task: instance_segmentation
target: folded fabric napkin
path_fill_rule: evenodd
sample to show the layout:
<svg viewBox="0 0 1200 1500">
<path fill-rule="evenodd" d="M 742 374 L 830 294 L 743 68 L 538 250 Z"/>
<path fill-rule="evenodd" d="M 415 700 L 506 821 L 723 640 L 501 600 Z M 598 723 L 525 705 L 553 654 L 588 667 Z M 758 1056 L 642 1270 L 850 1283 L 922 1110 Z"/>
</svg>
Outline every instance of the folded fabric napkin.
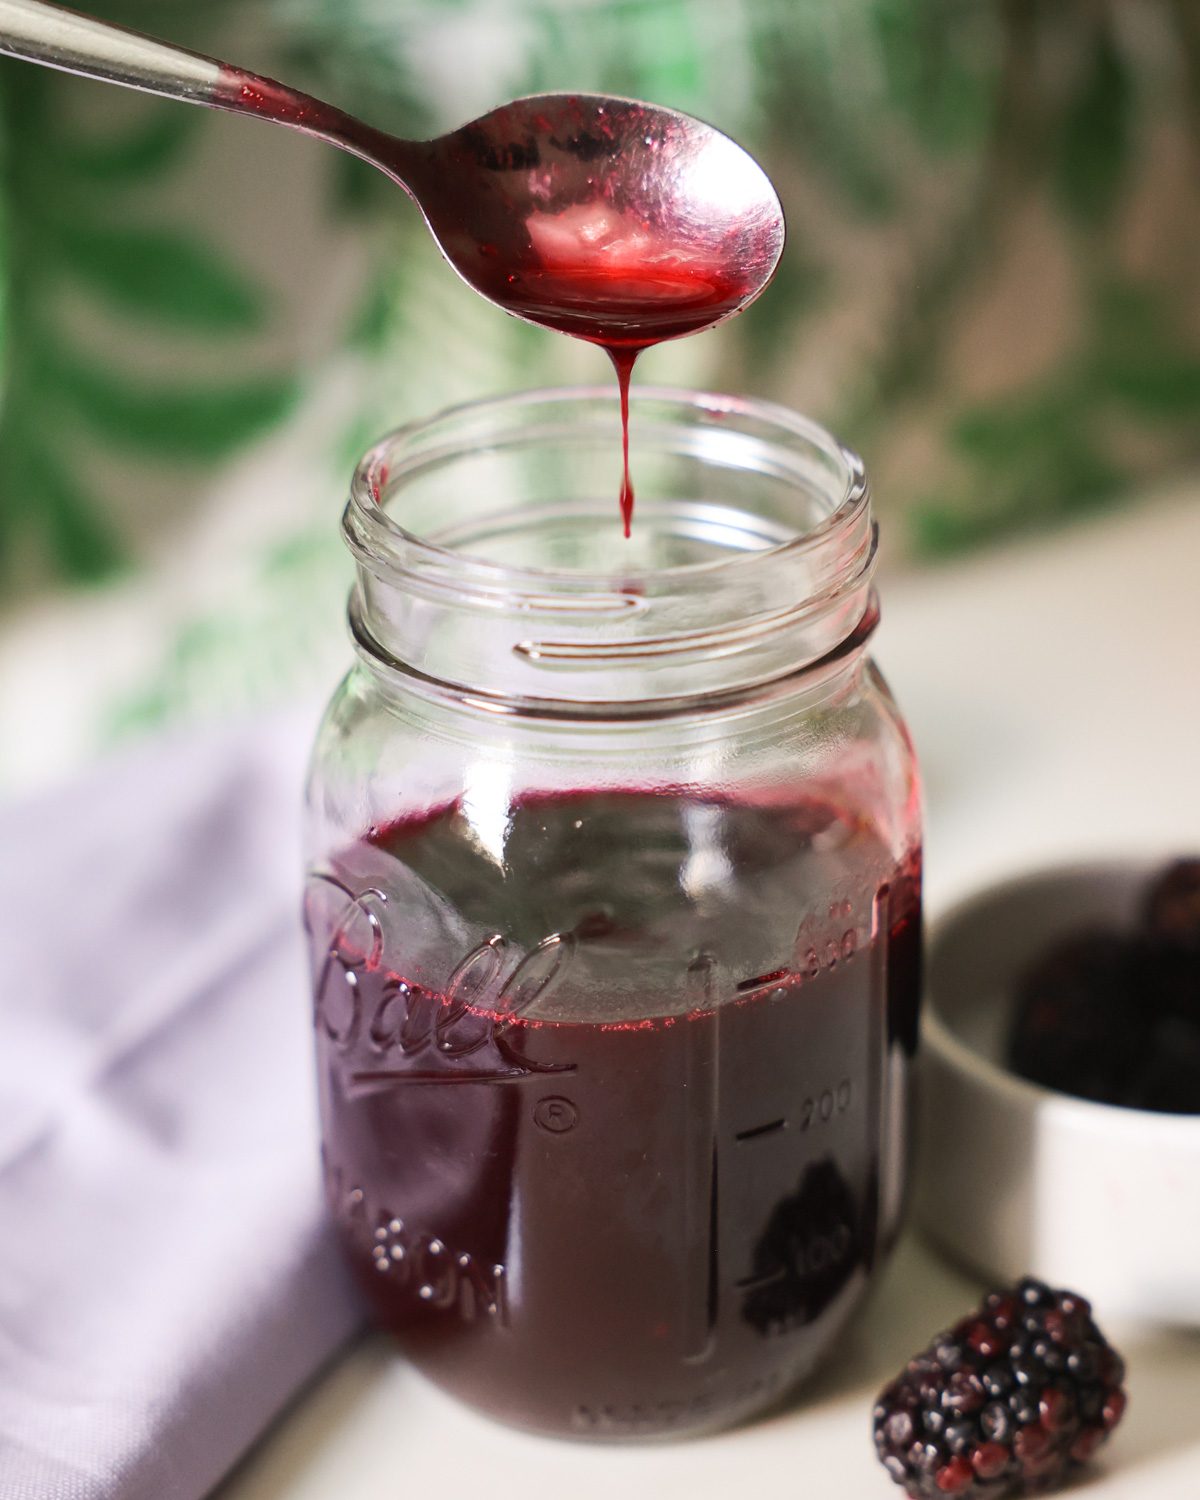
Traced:
<svg viewBox="0 0 1200 1500">
<path fill-rule="evenodd" d="M 305 727 L 289 722 L 158 747 L 30 805 L 0 809 L 0 1497 L 17 1500 L 198 1500 L 362 1318 L 322 1218 L 306 966 L 300 929 L 299 810 Z"/>
</svg>

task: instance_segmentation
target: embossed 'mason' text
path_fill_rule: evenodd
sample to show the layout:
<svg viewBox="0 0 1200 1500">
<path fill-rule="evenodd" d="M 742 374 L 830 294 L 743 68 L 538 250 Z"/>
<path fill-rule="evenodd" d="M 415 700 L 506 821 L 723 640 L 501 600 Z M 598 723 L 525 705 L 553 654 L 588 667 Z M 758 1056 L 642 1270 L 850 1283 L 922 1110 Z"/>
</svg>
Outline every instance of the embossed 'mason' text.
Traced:
<svg viewBox="0 0 1200 1500">
<path fill-rule="evenodd" d="M 455 1313 L 465 1322 L 473 1322 L 482 1317 L 494 1318 L 501 1326 L 508 1326 L 507 1273 L 503 1263 L 483 1264 L 468 1252 L 455 1250 L 439 1237 L 406 1228 L 401 1219 L 393 1217 L 375 1228 L 372 1256 L 376 1271 L 398 1286 L 410 1288 L 413 1295 L 430 1308 Z"/>
</svg>

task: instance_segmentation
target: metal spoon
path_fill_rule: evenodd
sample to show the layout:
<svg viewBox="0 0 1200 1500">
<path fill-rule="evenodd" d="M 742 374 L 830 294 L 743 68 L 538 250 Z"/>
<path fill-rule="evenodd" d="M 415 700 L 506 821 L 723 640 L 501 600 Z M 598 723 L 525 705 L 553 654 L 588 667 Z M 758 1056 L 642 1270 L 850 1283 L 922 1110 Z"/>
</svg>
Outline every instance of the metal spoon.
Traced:
<svg viewBox="0 0 1200 1500">
<path fill-rule="evenodd" d="M 602 95 L 550 94 L 516 100 L 433 142 L 397 139 L 301 92 L 212 59 L 38 0 L 0 0 L 0 52 L 154 94 L 268 119 L 329 142 L 377 166 L 411 195 L 450 265 L 478 292 L 514 315 L 594 341 L 629 360 L 646 345 L 710 327 L 745 306 L 765 287 L 782 253 L 785 227 L 779 202 L 762 168 L 728 137 L 683 113 Z"/>
</svg>

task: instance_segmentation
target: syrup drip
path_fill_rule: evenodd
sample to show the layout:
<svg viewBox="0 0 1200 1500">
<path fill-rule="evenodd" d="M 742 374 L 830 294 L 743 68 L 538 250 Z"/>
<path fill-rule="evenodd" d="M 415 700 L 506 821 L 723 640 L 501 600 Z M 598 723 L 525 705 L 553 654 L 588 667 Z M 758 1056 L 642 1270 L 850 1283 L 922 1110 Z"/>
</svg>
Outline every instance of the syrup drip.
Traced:
<svg viewBox="0 0 1200 1500">
<path fill-rule="evenodd" d="M 635 497 L 630 475 L 629 452 L 629 399 L 631 375 L 638 351 L 629 351 L 608 347 L 608 352 L 617 375 L 620 397 L 622 432 L 623 475 L 620 496 L 620 507 L 625 538 L 630 538 Z"/>
<path fill-rule="evenodd" d="M 634 498 L 629 465 L 629 384 L 638 354 L 657 343 L 702 331 L 737 311 L 756 291 L 757 268 L 747 265 L 730 270 L 726 257 L 670 234 L 645 215 L 655 213 L 654 201 L 637 207 L 615 199 L 622 190 L 585 172 L 591 138 L 582 125 L 579 141 L 553 142 L 565 155 L 568 206 L 551 211 L 555 178 L 528 143 L 495 141 L 471 125 L 455 135 L 463 171 L 440 171 L 432 143 L 400 142 L 319 101 L 287 91 L 271 81 L 227 67 L 217 94 L 231 107 L 283 121 L 347 147 L 392 172 L 398 182 L 415 191 L 433 231 L 459 273 L 480 293 L 517 317 L 595 344 L 607 352 L 616 370 L 621 400 L 623 476 L 619 501 L 625 536 L 630 535 Z M 533 201 L 546 203 L 528 212 L 529 196 L 519 200 L 517 185 L 541 171 L 546 183 Z"/>
<path fill-rule="evenodd" d="M 630 537 L 634 502 L 629 460 L 629 396 L 632 371 L 640 352 L 660 342 L 701 331 L 735 312 L 750 292 L 749 284 L 732 283 L 708 266 L 674 256 L 640 232 L 625 235 L 623 253 L 587 260 L 587 245 L 579 253 L 585 263 L 543 266 L 528 272 L 507 272 L 502 284 L 492 281 L 485 293 L 512 314 L 597 345 L 608 354 L 616 373 L 620 395 L 622 432 L 622 476 L 620 507 L 625 537 Z M 530 234 L 535 249 L 545 257 L 566 250 L 535 229 Z"/>
</svg>

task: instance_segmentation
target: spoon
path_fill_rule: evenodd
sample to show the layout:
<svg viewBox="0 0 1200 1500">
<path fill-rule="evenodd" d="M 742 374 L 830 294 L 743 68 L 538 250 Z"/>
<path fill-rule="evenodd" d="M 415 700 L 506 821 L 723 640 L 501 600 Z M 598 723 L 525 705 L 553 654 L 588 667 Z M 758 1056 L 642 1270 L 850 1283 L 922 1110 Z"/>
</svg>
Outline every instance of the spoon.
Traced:
<svg viewBox="0 0 1200 1500">
<path fill-rule="evenodd" d="M 727 136 L 682 113 L 618 97 L 560 93 L 520 98 L 439 139 L 417 143 L 388 135 L 321 101 L 264 77 L 39 0 L 0 0 L 0 52 L 142 91 L 274 121 L 331 143 L 378 167 L 414 198 L 447 261 L 470 286 L 511 315 L 597 343 L 612 355 L 626 397 L 629 371 L 640 349 L 717 324 L 747 305 L 767 284 L 783 251 L 784 227 L 781 206 L 762 168 Z"/>
</svg>

